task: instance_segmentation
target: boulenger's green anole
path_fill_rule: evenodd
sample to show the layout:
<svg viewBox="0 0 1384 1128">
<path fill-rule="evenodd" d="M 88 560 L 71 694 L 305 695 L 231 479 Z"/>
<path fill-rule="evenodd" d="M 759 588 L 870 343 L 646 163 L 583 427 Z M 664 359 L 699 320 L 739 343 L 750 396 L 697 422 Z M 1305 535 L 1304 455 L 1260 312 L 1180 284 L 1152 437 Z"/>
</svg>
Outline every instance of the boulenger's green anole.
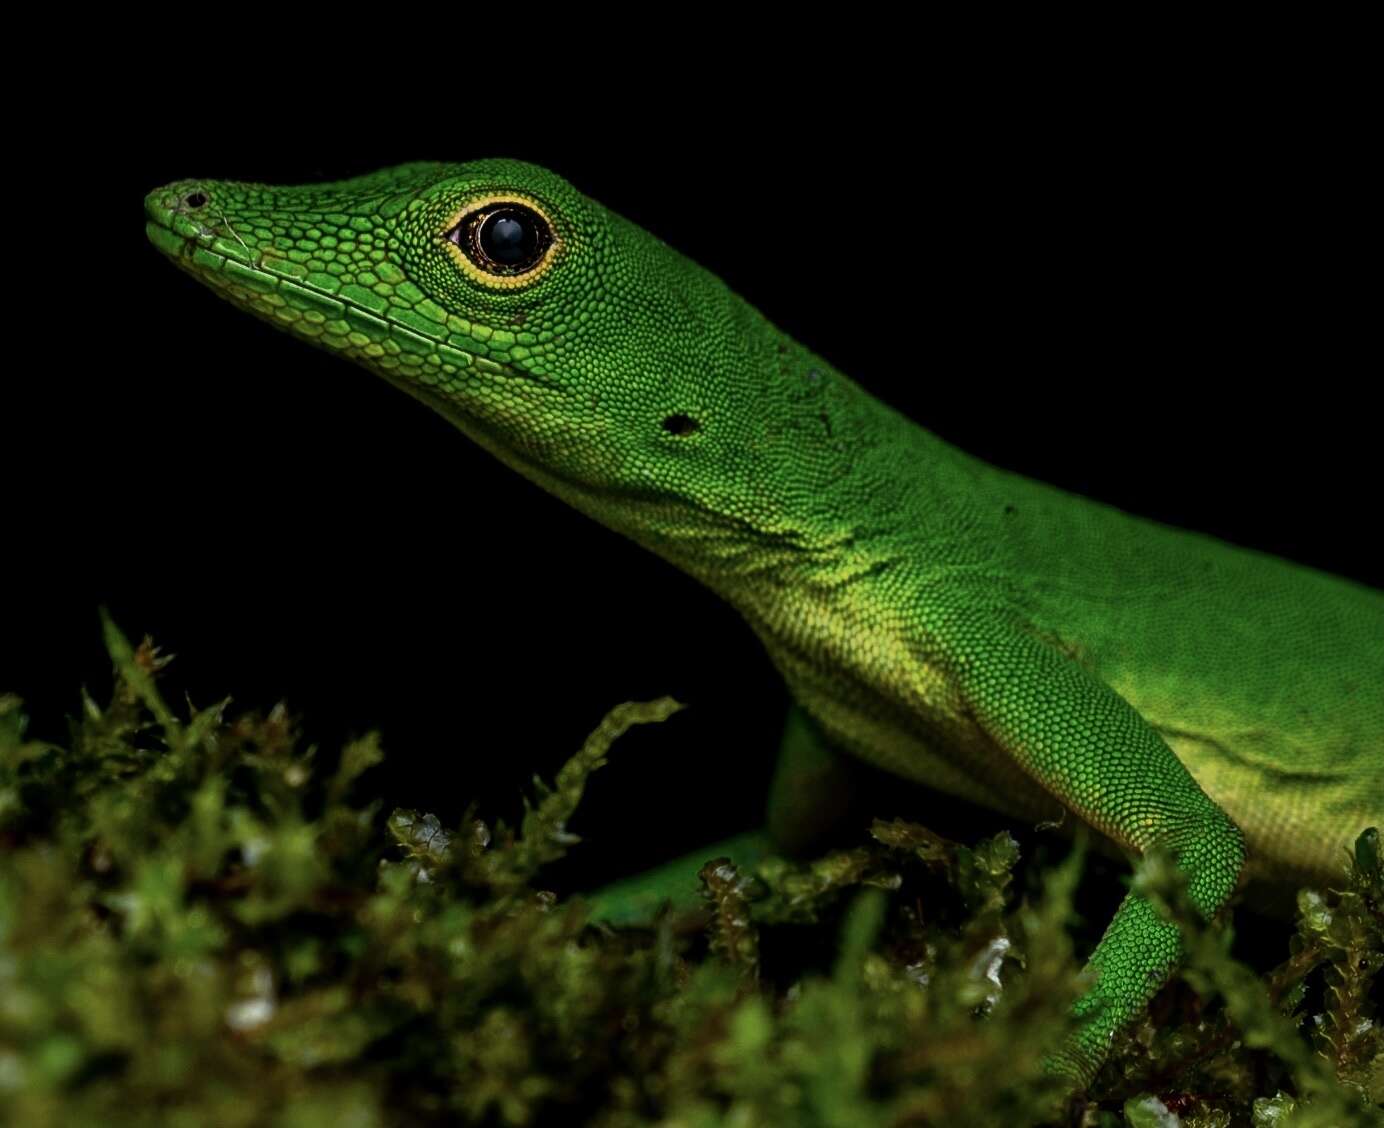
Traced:
<svg viewBox="0 0 1384 1128">
<path fill-rule="evenodd" d="M 148 235 L 160 251 L 235 304 L 370 369 L 446 416 L 469 437 L 550 492 L 685 569 L 735 606 L 762 640 L 797 702 L 771 796 L 769 830 L 790 843 L 835 796 L 837 751 L 1018 818 L 1046 821 L 1067 810 L 1133 854 L 1159 847 L 1175 858 L 1197 910 L 1210 917 L 1247 876 L 1266 882 L 1332 882 L 1358 832 L 1384 822 L 1384 594 L 1298 565 L 1142 519 L 978 462 L 903 417 L 776 328 L 710 274 L 544 169 L 502 159 L 465 164 L 415 163 L 346 182 L 289 188 L 217 181 L 175 182 L 147 196 Z M 1128 894 L 1089 961 L 1098 979 L 1076 1006 L 1083 1024 L 1053 1062 L 1077 1082 L 1090 1081 L 1115 1031 L 1141 1010 L 1180 957 L 1180 936 L 1137 891 Z"/>
</svg>

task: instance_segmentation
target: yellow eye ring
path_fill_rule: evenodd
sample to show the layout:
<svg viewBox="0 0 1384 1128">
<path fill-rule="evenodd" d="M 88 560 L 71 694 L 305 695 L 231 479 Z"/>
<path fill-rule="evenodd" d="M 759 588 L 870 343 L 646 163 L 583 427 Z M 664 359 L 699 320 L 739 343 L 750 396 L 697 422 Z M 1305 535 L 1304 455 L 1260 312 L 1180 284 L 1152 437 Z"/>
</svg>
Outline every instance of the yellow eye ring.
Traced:
<svg viewBox="0 0 1384 1128">
<path fill-rule="evenodd" d="M 470 201 L 444 232 L 444 243 L 458 265 L 469 278 L 490 288 L 513 289 L 530 285 L 551 267 L 560 244 L 554 225 L 545 211 L 531 200 L 504 195 L 493 195 Z"/>
</svg>

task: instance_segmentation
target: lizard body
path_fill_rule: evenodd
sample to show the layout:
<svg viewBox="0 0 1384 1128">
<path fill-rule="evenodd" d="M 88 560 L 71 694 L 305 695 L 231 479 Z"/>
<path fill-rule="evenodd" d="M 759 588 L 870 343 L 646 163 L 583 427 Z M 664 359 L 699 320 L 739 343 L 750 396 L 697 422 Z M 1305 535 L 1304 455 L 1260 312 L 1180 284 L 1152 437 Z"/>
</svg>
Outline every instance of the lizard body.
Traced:
<svg viewBox="0 0 1384 1128">
<path fill-rule="evenodd" d="M 149 238 L 173 260 L 237 305 L 365 366 L 443 414 L 475 441 L 552 493 L 687 570 L 736 607 L 763 641 L 821 742 L 895 773 L 1026 819 L 1072 812 L 1129 852 L 1165 848 L 1187 875 L 1192 902 L 1209 917 L 1247 874 L 1267 882 L 1331 881 L 1356 833 L 1384 820 L 1384 594 L 1301 566 L 1158 524 L 986 465 L 915 425 L 773 326 L 707 272 L 542 169 L 516 161 L 408 165 L 351 181 L 292 189 L 206 180 L 175 182 L 146 198 Z M 1090 959 L 1100 978 L 1078 1007 L 1084 1026 L 1056 1060 L 1076 1080 L 1090 1080 L 1115 1029 L 1137 1014 L 1177 961 L 1177 931 L 1131 892 Z"/>
</svg>

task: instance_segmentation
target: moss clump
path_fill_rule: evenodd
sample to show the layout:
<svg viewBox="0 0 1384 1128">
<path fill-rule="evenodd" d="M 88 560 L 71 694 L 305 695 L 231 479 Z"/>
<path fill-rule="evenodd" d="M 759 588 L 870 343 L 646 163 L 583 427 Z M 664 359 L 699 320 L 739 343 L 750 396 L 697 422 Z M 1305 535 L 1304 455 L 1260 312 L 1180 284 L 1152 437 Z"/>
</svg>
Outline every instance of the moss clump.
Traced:
<svg viewBox="0 0 1384 1128">
<path fill-rule="evenodd" d="M 224 704 L 178 716 L 157 688 L 166 662 L 148 641 L 134 648 L 107 623 L 117 681 L 107 706 L 87 698 L 64 748 L 27 740 L 19 700 L 0 696 L 0 1120 L 21 1125 L 320 1125 L 336 1128 L 392 1124 L 793 1125 L 1367 1125 L 1384 1093 L 1384 1044 L 1375 1021 L 1373 986 L 1384 959 L 1384 894 L 1376 833 L 1364 834 L 1338 893 L 1305 891 L 1291 957 L 1265 982 L 1227 955 L 1228 931 L 1194 926 L 1171 868 L 1152 858 L 1137 878 L 1185 929 L 1189 968 L 1121 1040 L 1088 1099 L 1067 1105 L 1041 1063 L 1068 1028 L 1080 970 L 1067 933 L 1082 851 L 1050 871 L 1032 897 L 1014 894 L 1018 844 L 1007 834 L 960 846 L 909 822 L 876 823 L 870 842 L 802 866 L 771 858 L 750 875 L 721 858 L 703 868 L 706 926 L 688 933 L 668 914 L 650 929 L 618 931 L 589 923 L 583 903 L 543 891 L 540 873 L 576 841 L 565 829 L 590 774 L 629 725 L 663 720 L 678 707 L 670 701 L 618 706 L 512 827 L 469 814 L 455 827 L 412 809 L 387 813 L 363 799 L 359 776 L 383 758 L 374 737 L 350 743 L 330 767 L 302 748 L 284 711 L 230 717 Z"/>
</svg>

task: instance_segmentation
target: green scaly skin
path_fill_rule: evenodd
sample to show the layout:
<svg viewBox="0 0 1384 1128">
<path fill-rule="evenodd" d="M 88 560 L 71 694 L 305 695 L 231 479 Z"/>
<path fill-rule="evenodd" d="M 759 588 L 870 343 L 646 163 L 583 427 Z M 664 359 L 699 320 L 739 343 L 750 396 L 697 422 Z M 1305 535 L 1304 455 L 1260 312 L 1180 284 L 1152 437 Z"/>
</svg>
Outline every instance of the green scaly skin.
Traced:
<svg viewBox="0 0 1384 1128">
<path fill-rule="evenodd" d="M 674 562 L 730 601 L 759 635 L 823 742 L 895 773 L 1024 819 L 1051 819 L 1067 809 L 1130 852 L 1162 847 L 1178 860 L 1197 908 L 1208 917 L 1228 900 L 1244 871 L 1267 882 L 1333 881 L 1355 834 L 1384 820 L 1384 594 L 1287 562 L 1153 523 L 980 463 L 912 423 L 780 331 L 708 273 L 542 168 L 499 159 L 466 164 L 412 164 L 347 182 L 292 188 L 209 181 L 176 182 L 147 197 L 149 238 L 175 262 L 237 305 L 363 365 L 432 407 L 504 462 L 592 517 Z M 1133 892 L 1122 903 L 1090 961 L 1100 977 L 1078 1006 L 1084 1025 L 1053 1062 L 1078 1082 L 1090 1081 L 1115 1031 L 1141 1010 L 1180 956 L 1178 933 Z M 446 236 L 470 210 L 493 200 L 524 202 L 550 222 L 555 241 L 538 267 L 518 276 L 491 275 Z"/>
</svg>

